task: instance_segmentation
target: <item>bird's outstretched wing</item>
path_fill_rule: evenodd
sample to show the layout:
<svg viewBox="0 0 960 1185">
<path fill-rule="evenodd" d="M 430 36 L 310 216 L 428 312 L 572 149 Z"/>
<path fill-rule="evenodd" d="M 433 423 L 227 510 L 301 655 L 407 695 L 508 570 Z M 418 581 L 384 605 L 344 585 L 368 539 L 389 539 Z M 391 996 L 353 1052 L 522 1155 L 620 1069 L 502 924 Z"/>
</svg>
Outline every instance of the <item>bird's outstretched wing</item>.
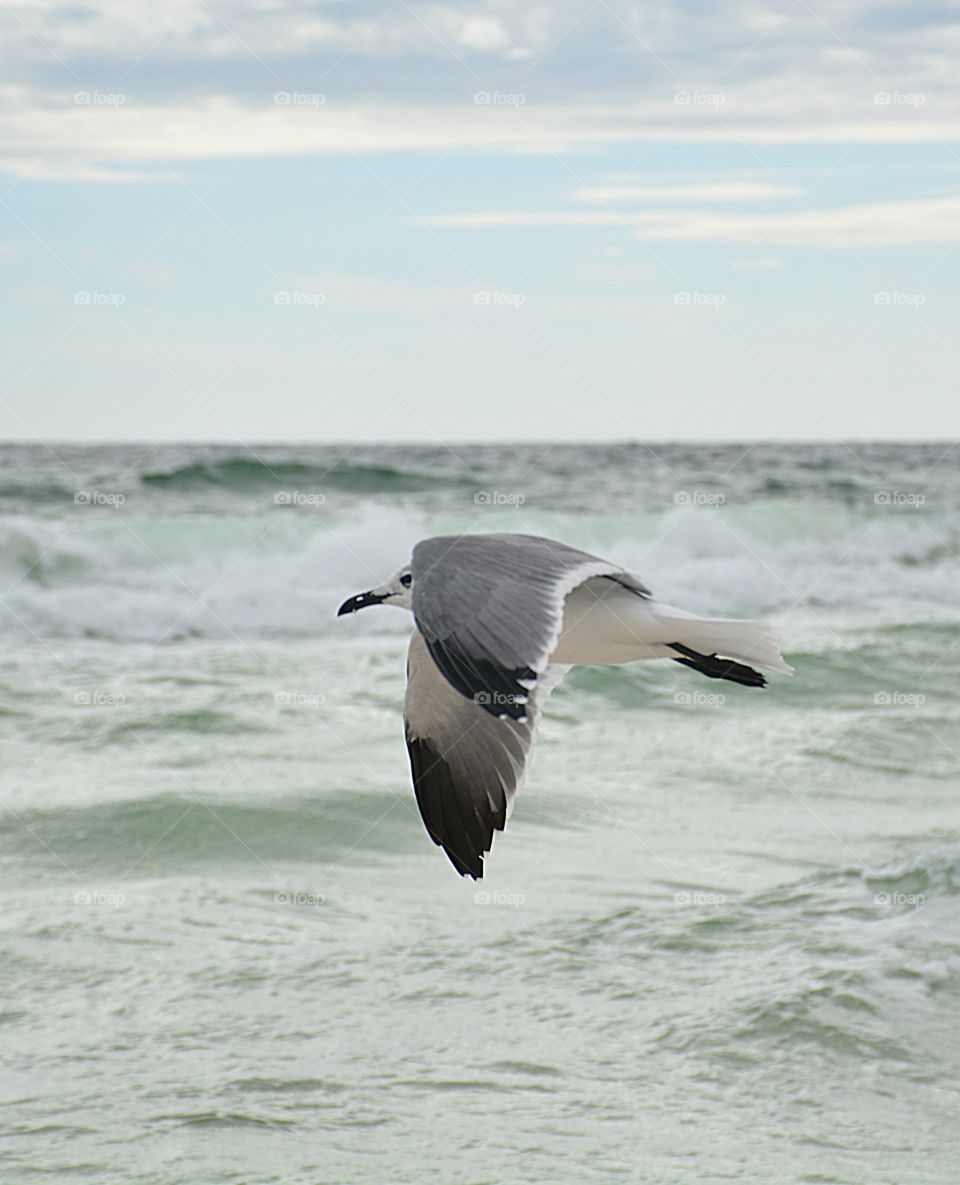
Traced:
<svg viewBox="0 0 960 1185">
<path fill-rule="evenodd" d="M 532 690 L 524 721 L 496 717 L 456 690 L 438 669 L 420 630 L 414 630 L 408 653 L 408 681 L 404 706 L 406 738 L 416 799 L 427 830 L 434 842 L 442 847 L 459 874 L 477 879 L 483 876 L 483 858 L 492 846 L 494 831 L 503 830 L 516 793 L 522 784 L 543 702 L 569 667 L 552 664 Z"/>
<path fill-rule="evenodd" d="M 413 610 L 417 626 L 440 673 L 460 695 L 471 699 L 488 714 L 523 722 L 531 690 L 547 668 L 562 628 L 564 603 L 570 591 L 591 577 L 609 576 L 642 595 L 650 595 L 640 582 L 610 562 L 544 538 L 514 534 L 434 537 L 417 544 L 412 554 Z"/>
</svg>

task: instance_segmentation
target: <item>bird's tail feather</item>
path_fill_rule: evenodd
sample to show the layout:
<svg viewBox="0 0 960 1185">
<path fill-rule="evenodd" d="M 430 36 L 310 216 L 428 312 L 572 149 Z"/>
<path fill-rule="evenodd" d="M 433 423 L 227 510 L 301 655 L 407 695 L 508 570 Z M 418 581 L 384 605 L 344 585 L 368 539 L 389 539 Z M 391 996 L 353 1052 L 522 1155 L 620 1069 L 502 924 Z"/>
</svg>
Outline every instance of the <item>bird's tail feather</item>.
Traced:
<svg viewBox="0 0 960 1185">
<path fill-rule="evenodd" d="M 731 620 L 702 618 L 677 612 L 675 617 L 671 614 L 671 624 L 675 629 L 676 635 L 671 644 L 689 659 L 693 657 L 689 652 L 702 657 L 718 656 L 756 665 L 786 674 L 793 674 L 793 669 L 782 658 L 776 636 L 768 623 L 749 620 Z"/>
</svg>

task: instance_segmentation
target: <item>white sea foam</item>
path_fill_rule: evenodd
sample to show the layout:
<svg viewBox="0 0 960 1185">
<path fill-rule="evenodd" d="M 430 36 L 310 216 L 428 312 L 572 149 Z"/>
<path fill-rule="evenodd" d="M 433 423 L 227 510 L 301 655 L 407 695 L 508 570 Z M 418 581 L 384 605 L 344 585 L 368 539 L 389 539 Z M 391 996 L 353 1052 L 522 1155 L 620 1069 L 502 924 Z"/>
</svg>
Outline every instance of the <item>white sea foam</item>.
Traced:
<svg viewBox="0 0 960 1185">
<path fill-rule="evenodd" d="M 11 637 L 83 637 L 141 641 L 204 637 L 308 636 L 358 627 L 334 618 L 342 597 L 380 582 L 405 560 L 417 538 L 457 530 L 510 529 L 550 535 L 618 561 L 639 574 L 661 598 L 699 612 L 748 616 L 781 614 L 804 604 L 825 611 L 898 607 L 905 619 L 953 612 L 960 570 L 947 521 L 926 515 L 862 515 L 841 507 L 768 503 L 751 507 L 673 507 L 661 515 L 610 516 L 534 513 L 441 520 L 408 507 L 369 504 L 338 523 L 305 514 L 171 518 L 115 514 L 52 520 L 9 517 L 0 520 L 0 570 L 6 591 L 0 607 L 0 631 Z M 362 628 L 393 632 L 408 628 L 401 616 L 382 612 Z"/>
</svg>

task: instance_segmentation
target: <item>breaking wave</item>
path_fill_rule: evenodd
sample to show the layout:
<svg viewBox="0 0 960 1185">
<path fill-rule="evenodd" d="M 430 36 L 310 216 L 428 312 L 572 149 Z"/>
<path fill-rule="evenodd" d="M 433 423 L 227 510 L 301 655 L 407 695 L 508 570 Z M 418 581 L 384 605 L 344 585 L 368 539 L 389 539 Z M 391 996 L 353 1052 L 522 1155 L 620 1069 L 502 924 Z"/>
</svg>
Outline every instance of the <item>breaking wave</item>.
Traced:
<svg viewBox="0 0 960 1185">
<path fill-rule="evenodd" d="M 713 508 L 677 505 L 662 513 L 599 514 L 488 508 L 481 516 L 430 513 L 422 506 L 360 499 L 350 514 L 337 516 L 271 511 L 241 514 L 173 515 L 142 513 L 79 514 L 67 521 L 15 515 L 0 518 L 0 575 L 7 590 L 0 608 L 0 629 L 6 636 L 68 637 L 172 642 L 189 637 L 314 636 L 334 629 L 336 607 L 345 595 L 378 584 L 406 560 L 415 541 L 428 535 L 466 530 L 521 530 L 555 537 L 620 562 L 646 579 L 659 597 L 698 612 L 737 616 L 776 615 L 804 607 L 815 613 L 856 614 L 869 606 L 882 608 L 894 624 L 953 619 L 960 572 L 956 524 L 930 515 L 867 516 L 837 507 L 787 502 Z M 364 623 L 364 631 L 405 629 L 399 615 L 384 613 Z M 338 630 L 359 628 L 340 621 Z"/>
</svg>

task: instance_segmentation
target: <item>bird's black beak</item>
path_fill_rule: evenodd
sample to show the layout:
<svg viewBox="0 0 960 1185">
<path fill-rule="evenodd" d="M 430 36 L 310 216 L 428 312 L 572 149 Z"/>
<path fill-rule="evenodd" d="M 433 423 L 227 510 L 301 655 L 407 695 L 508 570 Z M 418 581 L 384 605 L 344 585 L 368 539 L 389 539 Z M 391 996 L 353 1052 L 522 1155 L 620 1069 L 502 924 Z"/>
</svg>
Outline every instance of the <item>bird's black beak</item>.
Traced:
<svg viewBox="0 0 960 1185">
<path fill-rule="evenodd" d="M 387 599 L 385 594 L 380 594 L 372 591 L 368 591 L 348 598 L 338 609 L 338 616 L 349 614 L 368 606 L 377 605 Z"/>
</svg>

